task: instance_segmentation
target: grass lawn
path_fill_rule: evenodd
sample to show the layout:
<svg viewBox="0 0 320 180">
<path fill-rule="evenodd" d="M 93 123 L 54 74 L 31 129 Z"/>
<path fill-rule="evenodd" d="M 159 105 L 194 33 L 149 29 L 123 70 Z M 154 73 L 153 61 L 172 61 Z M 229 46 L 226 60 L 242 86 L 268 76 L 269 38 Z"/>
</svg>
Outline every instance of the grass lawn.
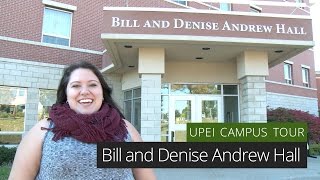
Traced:
<svg viewBox="0 0 320 180">
<path fill-rule="evenodd" d="M 11 167 L 12 166 L 7 165 L 4 165 L 0 166 L 0 180 L 7 180 L 8 179 Z"/>
</svg>

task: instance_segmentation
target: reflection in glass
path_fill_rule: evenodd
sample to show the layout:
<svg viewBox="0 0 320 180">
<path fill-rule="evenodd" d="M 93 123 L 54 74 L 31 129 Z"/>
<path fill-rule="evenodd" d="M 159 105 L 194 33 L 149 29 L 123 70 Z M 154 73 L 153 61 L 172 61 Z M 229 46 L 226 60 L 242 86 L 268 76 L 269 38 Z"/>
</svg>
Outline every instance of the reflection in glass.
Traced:
<svg viewBox="0 0 320 180">
<path fill-rule="evenodd" d="M 238 97 L 236 96 L 224 96 L 224 118 L 225 122 L 229 123 L 230 122 L 238 122 L 239 115 L 238 112 Z"/>
<path fill-rule="evenodd" d="M 169 141 L 168 136 L 169 138 L 169 130 L 168 132 L 169 124 L 169 97 L 167 96 L 161 96 L 161 141 L 163 142 L 167 142 Z"/>
<path fill-rule="evenodd" d="M 52 90 L 40 89 L 40 101 L 38 105 L 38 120 L 40 120 L 45 119 L 49 117 L 49 111 L 51 107 L 56 101 L 56 90 Z"/>
<path fill-rule="evenodd" d="M 207 123 L 218 122 L 218 104 L 216 100 L 203 100 L 202 103 L 202 121 L 203 123 Z"/>
<path fill-rule="evenodd" d="M 191 101 L 189 100 L 179 100 L 175 101 L 175 124 L 186 124 L 187 122 L 191 122 Z"/>
<path fill-rule="evenodd" d="M 5 87 L 0 87 L 0 131 L 24 131 L 24 125 L 25 107 L 27 96 L 26 90 L 25 88 Z"/>
<path fill-rule="evenodd" d="M 172 84 L 171 89 L 172 94 L 221 94 L 221 85 L 209 84 Z"/>
<path fill-rule="evenodd" d="M 134 99 L 133 102 L 134 102 L 133 104 L 134 108 L 133 106 L 134 111 L 133 114 L 134 112 L 134 117 L 133 121 L 134 121 L 133 123 L 135 128 L 139 131 L 137 132 L 141 132 L 141 100 L 140 98 L 138 99 Z"/>
<path fill-rule="evenodd" d="M 164 95 L 168 95 L 169 93 L 169 84 L 167 83 L 163 83 L 161 87 L 161 94 Z"/>
<path fill-rule="evenodd" d="M 225 94 L 232 95 L 237 95 L 238 94 L 238 90 L 237 85 L 223 85 L 223 94 L 227 95 Z"/>
<path fill-rule="evenodd" d="M 177 142 L 186 142 L 186 130 L 177 130 L 176 132 L 175 130 L 174 137 L 174 141 Z"/>
<path fill-rule="evenodd" d="M 0 146 L 3 145 L 8 144 L 12 145 L 13 144 L 19 144 L 21 140 L 22 136 L 23 135 L 12 135 L 0 134 Z"/>
</svg>

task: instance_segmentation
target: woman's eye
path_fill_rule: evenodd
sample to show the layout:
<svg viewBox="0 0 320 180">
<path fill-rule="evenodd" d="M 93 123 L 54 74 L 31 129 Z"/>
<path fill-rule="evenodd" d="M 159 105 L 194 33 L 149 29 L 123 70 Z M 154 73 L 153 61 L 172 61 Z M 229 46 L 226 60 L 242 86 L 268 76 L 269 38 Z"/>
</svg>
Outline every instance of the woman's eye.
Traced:
<svg viewBox="0 0 320 180">
<path fill-rule="evenodd" d="M 88 86 L 93 87 L 97 86 L 97 84 L 91 84 Z"/>
<path fill-rule="evenodd" d="M 76 88 L 80 87 L 80 85 L 73 85 L 70 87 Z"/>
</svg>

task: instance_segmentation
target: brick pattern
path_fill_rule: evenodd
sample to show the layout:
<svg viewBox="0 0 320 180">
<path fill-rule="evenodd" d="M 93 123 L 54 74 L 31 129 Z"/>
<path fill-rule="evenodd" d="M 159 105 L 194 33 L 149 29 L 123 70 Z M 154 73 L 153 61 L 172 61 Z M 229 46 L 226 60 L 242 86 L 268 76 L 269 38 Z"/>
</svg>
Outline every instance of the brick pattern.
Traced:
<svg viewBox="0 0 320 180">
<path fill-rule="evenodd" d="M 92 63 L 101 69 L 102 65 L 102 55 L 92 54 L 87 53 L 68 50 L 59 49 L 50 47 L 46 47 L 34 45 L 18 43 L 14 42 L 6 41 L 0 41 L 0 57 L 25 60 L 31 61 L 66 65 L 76 62 L 83 61 L 87 61 Z"/>
<path fill-rule="evenodd" d="M 7 86 L 22 87 L 27 88 L 27 97 L 25 117 L 25 131 L 30 130 L 38 120 L 38 113 L 39 93 L 39 89 L 57 89 L 61 78 L 64 66 L 60 65 L 49 64 L 36 62 L 17 60 L 12 59 L 0 58 L 0 86 Z"/>
<path fill-rule="evenodd" d="M 161 75 L 159 74 L 142 74 L 141 77 L 141 135 L 144 141 L 156 141 L 160 142 L 161 140 Z"/>
<path fill-rule="evenodd" d="M 294 96 L 285 94 L 267 93 L 267 104 L 268 108 L 276 108 L 281 107 L 290 109 L 294 109 L 308 112 L 315 115 L 318 115 L 318 110 L 317 105 L 318 101 L 317 98 L 310 98 L 299 96 Z"/>
<path fill-rule="evenodd" d="M 240 115 L 241 113 L 240 120 L 242 122 L 265 122 L 267 121 L 266 110 L 266 94 L 265 77 L 263 76 L 247 76 L 241 79 L 240 80 Z"/>
</svg>

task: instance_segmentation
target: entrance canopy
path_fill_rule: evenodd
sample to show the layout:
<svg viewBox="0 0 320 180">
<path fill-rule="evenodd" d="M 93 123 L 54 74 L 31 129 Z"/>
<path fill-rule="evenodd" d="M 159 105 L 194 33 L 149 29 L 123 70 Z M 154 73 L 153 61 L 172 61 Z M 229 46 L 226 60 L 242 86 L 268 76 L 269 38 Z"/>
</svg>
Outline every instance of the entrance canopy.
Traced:
<svg viewBox="0 0 320 180">
<path fill-rule="evenodd" d="M 133 67 L 138 67 L 138 56 L 139 48 L 165 48 L 165 61 L 182 61 L 225 62 L 236 61 L 236 59 L 243 51 L 261 51 L 267 53 L 269 67 L 274 66 L 308 49 L 314 45 L 312 34 L 312 25 L 310 16 L 259 14 L 240 12 L 219 12 L 207 10 L 197 10 L 153 8 L 130 8 L 104 7 L 104 24 L 101 37 L 109 55 L 113 63 L 102 71 L 106 73 L 116 72 L 121 73 Z"/>
</svg>

